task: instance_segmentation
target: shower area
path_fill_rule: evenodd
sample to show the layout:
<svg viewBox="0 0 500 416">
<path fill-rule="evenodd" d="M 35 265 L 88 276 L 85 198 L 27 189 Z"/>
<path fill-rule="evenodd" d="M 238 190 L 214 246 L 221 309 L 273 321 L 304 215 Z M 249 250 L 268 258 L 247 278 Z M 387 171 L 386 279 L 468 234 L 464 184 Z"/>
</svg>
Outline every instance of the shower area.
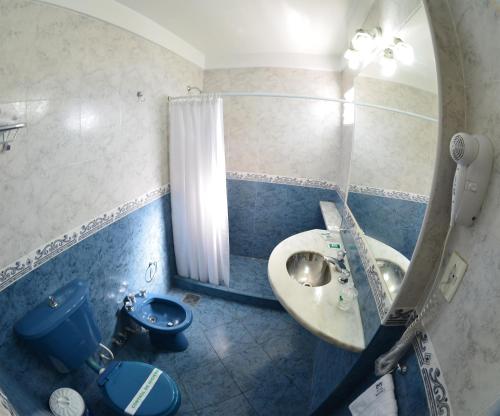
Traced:
<svg viewBox="0 0 500 416">
<path fill-rule="evenodd" d="M 292 235 L 312 229 L 326 229 L 320 207 L 320 201 L 333 202 L 341 209 L 342 200 L 339 194 L 347 178 L 342 161 L 342 100 L 339 96 L 339 81 L 331 71 L 318 75 L 317 71 L 296 71 L 292 74 L 287 71 L 250 69 L 246 74 L 244 70 L 219 70 L 207 71 L 204 90 L 201 94 L 192 87 L 188 97 L 171 98 L 170 104 L 180 101 L 201 100 L 205 97 L 219 97 L 223 107 L 223 140 L 226 198 L 217 190 L 218 196 L 206 192 L 199 202 L 208 201 L 218 216 L 224 208 L 227 200 L 227 233 L 229 248 L 229 277 L 224 277 L 224 265 L 221 266 L 216 279 L 193 276 L 179 265 L 175 226 L 175 206 L 176 202 L 175 179 L 176 172 L 171 170 L 172 201 L 177 274 L 173 280 L 173 285 L 188 290 L 267 307 L 280 307 L 269 284 L 267 270 L 269 256 L 276 245 Z M 272 92 L 272 88 L 266 85 L 270 76 L 279 77 L 296 86 L 302 82 L 302 89 L 291 89 L 290 93 Z M 248 81 L 249 76 L 259 79 L 259 88 L 249 92 Z M 202 132 L 198 139 L 206 141 L 207 128 L 201 127 Z M 226 255 L 223 243 L 215 255 Z M 175 161 L 176 157 L 171 147 L 170 158 Z M 174 133 L 171 129 L 170 140 L 175 142 Z M 220 178 L 219 185 L 208 188 L 221 189 Z M 225 227 L 224 220 L 217 223 Z M 210 239 L 215 242 L 220 235 Z"/>
</svg>

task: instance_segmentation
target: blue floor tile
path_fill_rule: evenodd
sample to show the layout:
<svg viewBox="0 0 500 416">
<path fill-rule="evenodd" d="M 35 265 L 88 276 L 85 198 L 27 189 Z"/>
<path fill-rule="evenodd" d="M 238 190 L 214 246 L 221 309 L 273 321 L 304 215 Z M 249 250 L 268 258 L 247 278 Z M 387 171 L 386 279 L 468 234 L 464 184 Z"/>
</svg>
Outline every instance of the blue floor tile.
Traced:
<svg viewBox="0 0 500 416">
<path fill-rule="evenodd" d="M 317 345 L 317 338 L 296 324 L 292 325 L 294 326 L 277 331 L 261 343 L 265 351 L 274 359 L 282 358 L 294 354 L 301 356 L 312 356 Z"/>
<path fill-rule="evenodd" d="M 188 414 L 192 413 L 195 414 L 195 409 L 190 397 L 190 395 L 187 390 L 183 382 L 181 382 L 179 378 L 176 381 L 178 385 L 179 389 L 181 393 L 181 405 L 179 411 L 176 415 L 183 414 Z"/>
<path fill-rule="evenodd" d="M 254 339 L 242 323 L 237 321 L 224 325 L 222 325 L 206 331 L 205 333 L 208 339 L 220 358 L 223 358 L 229 354 L 241 351 L 258 345 Z"/>
<path fill-rule="evenodd" d="M 292 382 L 288 377 L 277 372 L 266 376 L 257 388 L 244 393 L 247 399 L 260 416 L 305 416 L 307 413 L 309 397 L 308 392 L 301 392 Z"/>
<path fill-rule="evenodd" d="M 243 323 L 249 332 L 259 344 L 266 342 L 269 338 L 277 336 L 281 334 L 285 335 L 292 331 L 295 325 L 296 325 L 292 318 L 285 312 L 262 309 L 253 314 L 249 314 L 243 321 Z"/>
<path fill-rule="evenodd" d="M 204 296 L 197 305 L 193 309 L 194 319 L 198 320 L 205 330 L 228 324 L 235 321 L 237 318 L 233 312 L 234 308 L 231 303 L 220 299 L 211 298 Z"/>
<path fill-rule="evenodd" d="M 216 361 L 184 373 L 180 377 L 183 382 L 189 396 L 196 409 L 202 409 L 208 406 L 218 404 L 231 398 L 238 396 L 241 392 L 236 383 L 220 361 Z"/>
<path fill-rule="evenodd" d="M 257 416 L 257 414 L 247 401 L 243 394 L 241 395 L 214 406 L 210 406 L 198 412 L 198 416 Z"/>
<path fill-rule="evenodd" d="M 231 354 L 222 359 L 224 365 L 238 385 L 240 389 L 244 392 L 257 388 L 268 375 L 276 371 L 276 369 L 273 365 L 273 362 L 260 346 L 257 346 Z"/>
<path fill-rule="evenodd" d="M 206 337 L 204 333 L 195 333 L 195 336 L 188 336 L 189 346 L 184 352 L 170 353 L 172 357 L 174 367 L 177 373 L 181 375 L 185 372 L 192 370 L 213 362 L 218 362 L 218 357 L 215 351 Z"/>
</svg>

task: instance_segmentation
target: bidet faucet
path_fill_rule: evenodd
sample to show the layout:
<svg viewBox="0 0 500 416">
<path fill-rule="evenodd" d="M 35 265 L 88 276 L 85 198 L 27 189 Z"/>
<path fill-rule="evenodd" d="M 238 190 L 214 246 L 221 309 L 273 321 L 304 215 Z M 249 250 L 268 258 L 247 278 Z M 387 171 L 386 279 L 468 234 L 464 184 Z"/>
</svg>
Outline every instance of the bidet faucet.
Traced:
<svg viewBox="0 0 500 416">
<path fill-rule="evenodd" d="M 135 303 L 135 295 L 133 294 L 128 294 L 124 299 L 124 306 L 127 311 L 132 311 L 134 307 Z"/>
</svg>

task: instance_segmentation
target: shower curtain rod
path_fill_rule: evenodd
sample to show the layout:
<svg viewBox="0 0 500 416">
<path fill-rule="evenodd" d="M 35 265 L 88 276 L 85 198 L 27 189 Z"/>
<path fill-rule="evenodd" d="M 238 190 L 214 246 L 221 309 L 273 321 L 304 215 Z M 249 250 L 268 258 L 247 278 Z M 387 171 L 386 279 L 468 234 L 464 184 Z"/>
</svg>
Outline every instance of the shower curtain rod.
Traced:
<svg viewBox="0 0 500 416">
<path fill-rule="evenodd" d="M 253 92 L 255 93 L 247 92 L 215 92 L 211 94 L 223 97 L 255 97 L 278 98 L 321 101 L 336 102 L 342 104 L 350 104 L 358 106 L 390 111 L 401 114 L 434 122 L 438 122 L 438 119 L 417 113 L 402 110 L 395 108 L 361 102 L 350 101 L 343 99 L 321 96 L 292 95 L 277 93 Z M 170 101 L 195 98 L 208 93 L 201 93 L 203 94 L 171 97 L 169 95 L 168 100 Z"/>
</svg>

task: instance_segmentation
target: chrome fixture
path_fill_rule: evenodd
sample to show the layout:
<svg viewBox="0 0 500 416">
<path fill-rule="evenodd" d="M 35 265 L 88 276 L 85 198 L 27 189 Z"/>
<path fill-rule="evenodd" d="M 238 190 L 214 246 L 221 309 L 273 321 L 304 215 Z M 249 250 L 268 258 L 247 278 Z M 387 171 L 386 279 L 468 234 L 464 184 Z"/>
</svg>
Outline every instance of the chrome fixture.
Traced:
<svg viewBox="0 0 500 416">
<path fill-rule="evenodd" d="M 364 102 L 354 101 L 345 99 L 322 96 L 317 96 L 295 95 L 277 93 L 255 92 L 214 92 L 213 94 L 222 97 L 251 97 L 274 98 L 281 98 L 303 100 L 310 100 L 332 102 L 336 102 L 342 104 L 354 105 L 360 107 L 371 108 L 390 111 L 395 113 L 402 114 L 420 119 L 435 122 L 439 119 L 418 113 L 401 110 L 394 107 L 390 107 Z M 184 100 L 188 97 L 185 96 L 169 96 L 168 101 Z M 340 228 L 339 231 L 349 231 L 349 228 Z"/>
<path fill-rule="evenodd" d="M 140 289 L 139 294 L 137 296 L 141 297 L 145 297 L 146 293 L 146 289 Z"/>
<path fill-rule="evenodd" d="M 54 296 L 49 296 L 48 299 L 48 303 L 49 307 L 53 308 L 57 308 L 59 305 L 57 301 Z"/>
<path fill-rule="evenodd" d="M 100 347 L 102 351 L 99 354 L 100 359 L 106 362 L 109 362 L 114 360 L 114 355 L 110 348 L 109 348 L 105 345 L 101 343 L 99 343 L 99 347 Z"/>
<path fill-rule="evenodd" d="M 331 272 L 327 261 L 323 255 L 313 252 L 299 252 L 289 257 L 286 264 L 287 270 L 290 276 L 300 284 L 307 287 L 316 287 L 325 285 L 331 281 Z"/>
<path fill-rule="evenodd" d="M 124 306 L 127 311 L 132 311 L 134 310 L 135 300 L 135 296 L 134 294 L 130 294 L 126 296 L 123 303 L 124 303 Z"/>
<path fill-rule="evenodd" d="M 329 263 L 336 267 L 336 271 L 340 272 L 346 268 L 344 261 L 334 257 L 330 256 L 324 256 L 324 260 Z"/>
<path fill-rule="evenodd" d="M 5 152 L 11 150 L 11 145 L 10 143 L 14 141 L 18 133 L 19 129 L 27 127 L 25 123 L 16 123 L 14 124 L 0 125 L 0 133 L 1 137 L 0 146 L 0 152 Z"/>
<path fill-rule="evenodd" d="M 339 283 L 344 284 L 348 283 L 349 281 L 349 277 L 351 276 L 350 272 L 346 269 L 343 269 L 340 276 L 338 278 Z"/>
<path fill-rule="evenodd" d="M 350 275 L 350 271 L 346 268 L 344 257 L 345 259 L 346 251 L 344 250 L 337 250 L 337 258 L 329 256 L 324 256 L 325 261 L 335 266 L 336 271 L 340 273 L 338 280 L 342 285 L 348 283 Z"/>
<path fill-rule="evenodd" d="M 344 261 L 345 257 L 347 253 L 348 252 L 344 249 L 341 249 L 337 251 L 337 259 L 340 261 Z"/>
<path fill-rule="evenodd" d="M 151 283 L 154 279 L 156 275 L 158 267 L 157 261 L 151 261 L 153 262 L 149 262 L 147 269 L 146 269 L 144 278 L 147 283 Z"/>
<path fill-rule="evenodd" d="M 406 365 L 398 363 L 397 366 L 396 371 L 403 375 L 405 375 L 406 374 L 408 370 Z"/>
<path fill-rule="evenodd" d="M 198 91 L 199 94 L 202 94 L 202 90 L 198 87 L 194 86 L 189 86 L 188 84 L 187 88 L 187 92 L 188 94 L 192 92 L 190 91 L 196 90 L 194 91 Z"/>
</svg>

